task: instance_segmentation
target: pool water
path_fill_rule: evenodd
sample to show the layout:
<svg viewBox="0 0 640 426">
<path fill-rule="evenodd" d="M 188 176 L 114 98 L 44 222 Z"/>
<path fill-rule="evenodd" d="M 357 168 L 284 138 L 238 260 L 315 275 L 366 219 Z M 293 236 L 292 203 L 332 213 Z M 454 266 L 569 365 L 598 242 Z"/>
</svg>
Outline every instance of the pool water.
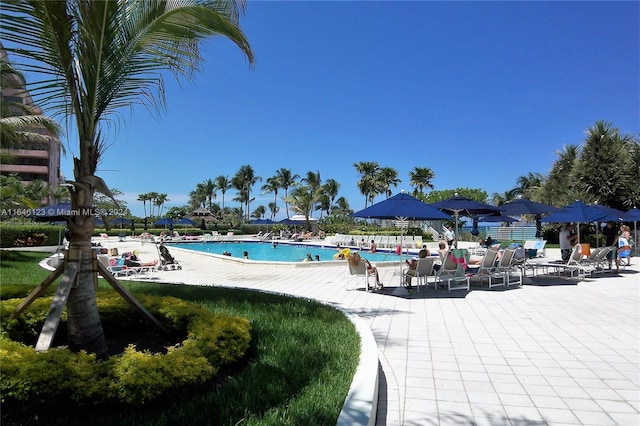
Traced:
<svg viewBox="0 0 640 426">
<path fill-rule="evenodd" d="M 244 250 L 248 252 L 248 258 L 251 260 L 284 262 L 301 262 L 305 260 L 309 252 L 315 261 L 317 255 L 321 261 L 333 261 L 338 251 L 335 247 L 326 247 L 311 245 L 279 243 L 274 247 L 272 243 L 248 242 L 204 242 L 202 243 L 166 244 L 169 248 L 174 247 L 202 252 L 222 255 L 225 251 L 230 252 L 232 257 L 242 258 Z M 399 261 L 400 257 L 393 252 L 381 252 L 371 253 L 367 251 L 361 251 L 361 256 L 372 262 L 391 261 Z"/>
</svg>

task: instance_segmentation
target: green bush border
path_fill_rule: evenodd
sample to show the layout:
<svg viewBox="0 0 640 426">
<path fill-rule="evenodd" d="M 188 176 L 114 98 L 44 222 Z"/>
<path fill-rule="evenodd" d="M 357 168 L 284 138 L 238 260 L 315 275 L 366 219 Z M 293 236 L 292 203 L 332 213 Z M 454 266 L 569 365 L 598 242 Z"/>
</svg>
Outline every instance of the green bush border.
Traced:
<svg viewBox="0 0 640 426">
<path fill-rule="evenodd" d="M 0 378 L 0 389 L 3 401 L 45 400 L 50 401 L 65 399 L 81 404 L 110 403 L 118 402 L 134 405 L 143 404 L 169 391 L 188 385 L 201 384 L 213 378 L 222 366 L 238 360 L 244 355 L 250 344 L 250 324 L 248 319 L 212 312 L 196 304 L 172 297 L 161 297 L 137 294 L 136 298 L 169 329 L 186 332 L 187 337 L 183 342 L 167 349 L 167 354 L 155 354 L 148 351 L 138 351 L 134 345 L 128 346 L 123 354 L 111 356 L 107 361 L 97 361 L 94 354 L 74 353 L 64 347 L 37 353 L 33 347 L 20 343 L 15 339 L 37 334 L 47 314 L 51 298 L 39 298 L 17 319 L 10 319 L 9 314 L 20 304 L 20 299 L 11 299 L 0 302 L 0 314 L 3 320 L 0 326 L 0 357 L 2 361 L 2 374 Z M 99 291 L 98 305 L 103 323 L 115 322 L 123 327 L 138 326 L 143 321 L 140 314 L 132 310 L 119 296 L 107 291 Z"/>
</svg>

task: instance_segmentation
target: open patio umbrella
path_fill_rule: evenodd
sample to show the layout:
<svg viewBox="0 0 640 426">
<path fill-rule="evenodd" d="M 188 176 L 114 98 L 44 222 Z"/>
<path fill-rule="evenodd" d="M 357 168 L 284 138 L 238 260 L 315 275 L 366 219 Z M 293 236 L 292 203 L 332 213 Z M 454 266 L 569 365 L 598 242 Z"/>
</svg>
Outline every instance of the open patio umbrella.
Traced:
<svg viewBox="0 0 640 426">
<path fill-rule="evenodd" d="M 626 212 L 628 218 L 630 218 L 626 220 L 634 221 L 635 222 L 640 221 L 640 209 L 636 208 L 633 208 Z"/>
<path fill-rule="evenodd" d="M 542 235 L 542 230 L 540 220 L 543 214 L 553 213 L 561 209 L 550 205 L 537 202 L 524 198 L 519 198 L 508 202 L 499 206 L 504 215 L 514 216 L 531 215 L 535 215 L 536 223 L 536 238 L 540 238 Z M 521 234 L 525 234 L 523 230 Z"/>
<path fill-rule="evenodd" d="M 501 214 L 492 214 L 494 215 L 479 216 L 477 219 L 478 222 L 500 222 L 511 223 L 518 222 L 518 220 L 509 216 L 508 216 Z"/>
<path fill-rule="evenodd" d="M 472 217 L 475 215 L 488 215 L 500 213 L 501 209 L 497 207 L 461 196 L 456 193 L 454 197 L 430 204 L 433 207 L 453 215 L 455 218 L 456 234 L 457 239 L 459 232 L 459 217 L 462 216 Z"/>
<path fill-rule="evenodd" d="M 120 229 L 122 229 L 124 227 L 121 225 L 126 224 L 131 224 L 133 221 L 130 219 L 122 217 L 118 217 L 120 218 L 113 219 L 110 223 L 115 226 L 116 225 L 120 225 Z"/>
<path fill-rule="evenodd" d="M 577 223 L 589 223 L 610 220 L 608 214 L 599 209 L 594 206 L 586 204 L 580 201 L 576 201 L 568 205 L 563 208 L 540 219 L 543 222 L 568 223 L 574 222 Z M 578 236 L 578 243 L 580 240 L 579 225 L 577 228 Z"/>
<path fill-rule="evenodd" d="M 408 194 L 402 192 L 387 199 L 368 207 L 353 214 L 354 217 L 377 219 L 394 219 L 399 221 L 416 220 L 450 220 L 451 216 L 415 198 Z M 400 276 L 402 276 L 402 268 L 403 258 L 400 259 Z M 403 229 L 401 226 L 401 246 L 403 242 Z"/>
<path fill-rule="evenodd" d="M 165 217 L 166 218 L 162 218 L 155 222 L 154 221 L 154 226 L 172 226 L 173 224 L 173 220 Z"/>
<path fill-rule="evenodd" d="M 179 225 L 185 225 L 196 226 L 196 223 L 190 219 L 186 217 L 184 217 L 175 222 L 175 223 Z"/>
<path fill-rule="evenodd" d="M 556 207 L 522 198 L 519 198 L 501 205 L 498 208 L 506 215 L 524 215 L 526 214 L 539 215 L 556 212 L 561 209 Z"/>
</svg>

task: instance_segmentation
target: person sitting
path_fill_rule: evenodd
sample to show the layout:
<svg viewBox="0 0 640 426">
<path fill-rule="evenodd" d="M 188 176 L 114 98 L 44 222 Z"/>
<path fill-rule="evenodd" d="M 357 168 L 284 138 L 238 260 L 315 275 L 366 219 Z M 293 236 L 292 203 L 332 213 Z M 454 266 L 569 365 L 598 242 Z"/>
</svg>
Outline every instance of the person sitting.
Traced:
<svg viewBox="0 0 640 426">
<path fill-rule="evenodd" d="M 315 255 L 315 259 L 316 261 L 320 261 L 320 256 L 319 255 Z"/>
<path fill-rule="evenodd" d="M 249 259 L 248 251 L 244 251 L 243 254 L 244 259 Z"/>
<path fill-rule="evenodd" d="M 349 256 L 348 260 L 352 267 L 357 267 L 361 259 L 365 261 L 366 266 L 369 273 L 373 273 L 375 276 L 376 284 L 376 288 L 381 289 L 384 287 L 382 282 L 380 281 L 378 272 L 377 268 L 370 263 L 366 258 L 362 258 L 358 252 L 354 252 Z"/>
<path fill-rule="evenodd" d="M 157 258 L 154 261 L 150 262 L 141 262 L 138 258 L 136 254 L 137 253 L 133 253 L 129 256 L 125 257 L 124 261 L 124 265 L 130 267 L 145 267 L 156 266 L 158 262 Z"/>
<path fill-rule="evenodd" d="M 616 272 L 619 272 L 619 268 L 621 259 L 624 258 L 626 259 L 627 265 L 630 265 L 630 261 L 631 247 L 627 239 L 621 235 L 618 239 L 618 245 L 616 259 Z"/>
<path fill-rule="evenodd" d="M 313 261 L 313 258 L 311 254 L 309 252 L 308 254 L 307 252 L 305 261 Z"/>
</svg>

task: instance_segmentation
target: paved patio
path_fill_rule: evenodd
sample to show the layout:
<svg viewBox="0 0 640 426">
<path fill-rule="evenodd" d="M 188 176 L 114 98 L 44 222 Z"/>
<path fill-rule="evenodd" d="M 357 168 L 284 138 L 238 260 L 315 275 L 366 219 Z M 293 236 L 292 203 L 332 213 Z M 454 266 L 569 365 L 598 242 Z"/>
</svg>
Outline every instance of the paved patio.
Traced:
<svg viewBox="0 0 640 426">
<path fill-rule="evenodd" d="M 184 269 L 156 273 L 157 282 L 240 287 L 277 292 L 316 299 L 352 311 L 368 324 L 377 342 L 380 372 L 377 425 L 639 425 L 640 418 L 640 258 L 633 258 L 634 264 L 618 275 L 602 274 L 598 278 L 579 281 L 554 278 L 535 278 L 532 284 L 506 290 L 474 287 L 470 293 L 423 290 L 408 294 L 396 291 L 400 281 L 398 266 L 379 268 L 386 289 L 378 292 L 345 291 L 346 267 L 322 266 L 322 262 L 312 262 L 300 267 L 272 266 L 250 262 L 235 262 L 170 248 Z M 158 257 L 154 246 L 136 241 L 109 244 L 122 250 L 139 249 L 143 260 Z"/>
</svg>

